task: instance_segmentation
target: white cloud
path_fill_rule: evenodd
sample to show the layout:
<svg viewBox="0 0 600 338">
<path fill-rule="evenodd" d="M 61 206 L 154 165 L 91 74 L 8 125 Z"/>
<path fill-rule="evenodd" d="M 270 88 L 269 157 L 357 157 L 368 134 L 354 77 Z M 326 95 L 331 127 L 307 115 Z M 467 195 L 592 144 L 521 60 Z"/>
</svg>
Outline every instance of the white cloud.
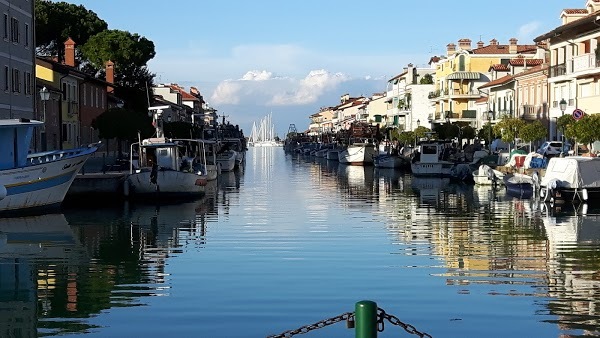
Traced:
<svg viewBox="0 0 600 338">
<path fill-rule="evenodd" d="M 535 37 L 535 32 L 539 29 L 541 25 L 540 22 L 535 21 L 537 22 L 531 22 L 523 25 L 519 27 L 518 34 L 519 43 L 521 44 L 525 43 L 526 44 L 530 42 L 524 42 L 526 41 L 530 41 L 534 39 Z"/>
<path fill-rule="evenodd" d="M 344 82 L 351 80 L 350 77 L 341 73 L 331 73 L 324 70 L 312 70 L 305 78 L 300 80 L 288 77 L 278 77 L 267 71 L 258 71 L 254 70 L 246 73 L 239 80 L 229 80 L 223 81 L 217 85 L 209 101 L 214 105 L 227 104 L 254 104 L 276 106 L 282 106 L 305 105 L 315 103 L 324 93 L 335 89 Z"/>
</svg>

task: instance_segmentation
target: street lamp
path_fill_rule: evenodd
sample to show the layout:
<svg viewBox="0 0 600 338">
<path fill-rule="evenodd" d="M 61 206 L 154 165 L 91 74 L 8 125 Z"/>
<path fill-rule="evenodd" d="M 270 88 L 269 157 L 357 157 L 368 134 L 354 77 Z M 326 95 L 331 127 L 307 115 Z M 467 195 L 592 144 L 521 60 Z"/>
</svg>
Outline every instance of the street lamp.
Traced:
<svg viewBox="0 0 600 338">
<path fill-rule="evenodd" d="M 559 106 L 562 113 L 561 116 L 564 116 L 564 113 L 566 109 L 567 103 L 563 97 L 559 103 Z M 562 135 L 561 138 L 563 142 L 561 149 L 560 157 L 564 157 L 563 148 L 564 150 L 564 140 L 565 142 L 564 133 L 564 128 L 563 126 L 561 133 L 562 131 Z"/>
<path fill-rule="evenodd" d="M 47 150 L 46 139 L 46 133 L 45 129 L 46 121 L 46 103 L 50 98 L 50 93 L 48 89 L 47 89 L 45 85 L 40 91 L 40 98 L 42 102 L 43 100 L 43 114 L 42 118 L 43 122 L 41 134 L 41 145 L 42 151 L 46 151 Z"/>
<path fill-rule="evenodd" d="M 488 148 L 490 151 L 491 154 L 492 131 L 492 129 L 491 120 L 492 120 L 494 116 L 494 112 L 491 110 L 487 112 L 488 116 L 489 132 L 489 137 Z"/>
</svg>

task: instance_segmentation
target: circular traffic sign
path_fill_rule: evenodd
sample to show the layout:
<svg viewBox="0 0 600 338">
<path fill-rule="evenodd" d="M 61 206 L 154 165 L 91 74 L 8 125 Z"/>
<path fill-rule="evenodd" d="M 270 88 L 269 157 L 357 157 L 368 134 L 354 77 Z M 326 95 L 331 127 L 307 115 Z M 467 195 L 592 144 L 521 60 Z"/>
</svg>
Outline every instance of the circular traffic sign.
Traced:
<svg viewBox="0 0 600 338">
<path fill-rule="evenodd" d="M 580 120 L 584 115 L 585 114 L 583 110 L 579 109 L 575 109 L 572 114 L 573 118 L 576 120 Z"/>
</svg>

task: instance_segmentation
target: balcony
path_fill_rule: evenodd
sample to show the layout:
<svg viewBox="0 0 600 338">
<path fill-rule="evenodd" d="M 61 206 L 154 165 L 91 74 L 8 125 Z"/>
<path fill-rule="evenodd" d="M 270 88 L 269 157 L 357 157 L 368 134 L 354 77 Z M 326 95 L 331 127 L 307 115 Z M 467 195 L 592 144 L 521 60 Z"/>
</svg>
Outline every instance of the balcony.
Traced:
<svg viewBox="0 0 600 338">
<path fill-rule="evenodd" d="M 555 65 L 550 67 L 549 77 L 555 77 L 562 76 L 566 75 L 566 71 L 567 67 L 566 68 L 566 63 L 562 63 L 564 64 Z"/>
<path fill-rule="evenodd" d="M 464 98 L 478 98 L 482 95 L 476 90 L 471 90 L 453 89 L 449 96 L 451 99 Z"/>
<path fill-rule="evenodd" d="M 520 117 L 521 119 L 531 121 L 543 119 L 547 117 L 545 113 L 545 106 L 543 105 L 537 105 L 539 106 L 531 105 L 523 105 L 521 110 Z"/>
<path fill-rule="evenodd" d="M 578 56 L 575 56 L 572 61 L 572 71 L 573 73 L 594 71 L 592 72 L 600 71 L 599 66 L 600 68 L 600 60 L 597 59 L 595 54 L 590 53 Z"/>
</svg>

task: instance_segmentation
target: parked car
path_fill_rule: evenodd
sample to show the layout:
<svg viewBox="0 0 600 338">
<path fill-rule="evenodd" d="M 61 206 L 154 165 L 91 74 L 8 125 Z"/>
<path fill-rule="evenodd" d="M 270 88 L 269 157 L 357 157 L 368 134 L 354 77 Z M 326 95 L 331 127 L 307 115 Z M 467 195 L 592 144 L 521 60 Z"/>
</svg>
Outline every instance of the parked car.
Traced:
<svg viewBox="0 0 600 338">
<path fill-rule="evenodd" d="M 545 156 L 553 156 L 558 155 L 562 152 L 566 155 L 572 146 L 568 143 L 567 143 L 563 145 L 563 141 L 545 141 L 540 147 L 537 151 L 537 153 L 538 153 Z"/>
</svg>

